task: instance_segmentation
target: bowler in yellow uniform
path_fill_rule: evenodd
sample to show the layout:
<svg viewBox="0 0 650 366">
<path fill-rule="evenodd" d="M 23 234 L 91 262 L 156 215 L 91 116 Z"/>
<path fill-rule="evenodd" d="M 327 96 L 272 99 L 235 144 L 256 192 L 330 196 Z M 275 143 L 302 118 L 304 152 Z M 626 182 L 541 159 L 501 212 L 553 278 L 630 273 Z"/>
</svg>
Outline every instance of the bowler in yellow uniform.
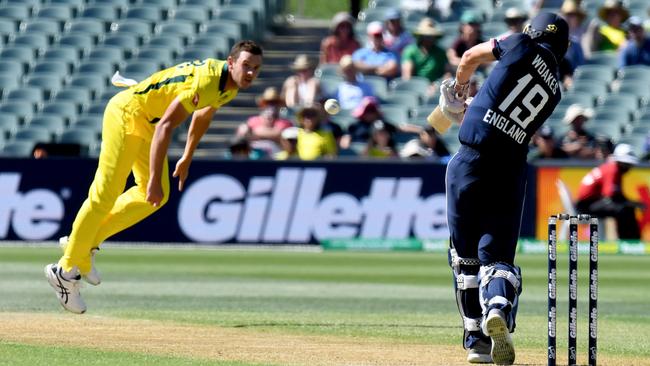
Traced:
<svg viewBox="0 0 650 366">
<path fill-rule="evenodd" d="M 75 313 L 85 313 L 86 306 L 79 292 L 79 282 L 82 276 L 91 284 L 97 284 L 101 281 L 93 264 L 94 253 L 101 243 L 109 237 L 135 224 L 153 213 L 166 203 L 170 193 L 167 153 L 173 129 L 193 114 L 183 155 L 177 163 L 173 175 L 178 178 L 178 190 L 183 189 L 195 148 L 206 131 L 216 110 L 234 98 L 239 90 L 248 88 L 258 75 L 262 64 L 262 49 L 252 41 L 241 41 L 236 44 L 225 61 L 213 59 L 186 62 L 155 73 L 146 79 L 117 94 L 109 101 L 104 114 L 101 151 L 97 170 L 86 199 L 76 217 L 66 244 L 64 254 L 58 262 L 45 267 L 45 273 L 49 283 L 55 289 L 57 297 L 65 309 Z M 125 191 L 127 178 L 132 171 L 135 178 L 135 185 Z"/>
</svg>

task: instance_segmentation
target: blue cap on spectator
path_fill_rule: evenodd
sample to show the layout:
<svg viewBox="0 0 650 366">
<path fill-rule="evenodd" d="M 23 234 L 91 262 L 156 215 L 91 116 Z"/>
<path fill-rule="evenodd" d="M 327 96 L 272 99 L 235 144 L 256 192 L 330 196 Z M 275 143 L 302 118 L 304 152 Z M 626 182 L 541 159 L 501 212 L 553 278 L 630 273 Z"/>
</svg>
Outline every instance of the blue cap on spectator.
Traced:
<svg viewBox="0 0 650 366">
<path fill-rule="evenodd" d="M 466 24 L 477 24 L 481 22 L 480 18 L 475 12 L 467 10 L 462 13 L 460 20 L 461 23 Z"/>
<path fill-rule="evenodd" d="M 401 17 L 400 11 L 398 9 L 394 8 L 390 8 L 385 12 L 384 19 L 385 21 L 391 20 L 400 19 Z"/>
</svg>

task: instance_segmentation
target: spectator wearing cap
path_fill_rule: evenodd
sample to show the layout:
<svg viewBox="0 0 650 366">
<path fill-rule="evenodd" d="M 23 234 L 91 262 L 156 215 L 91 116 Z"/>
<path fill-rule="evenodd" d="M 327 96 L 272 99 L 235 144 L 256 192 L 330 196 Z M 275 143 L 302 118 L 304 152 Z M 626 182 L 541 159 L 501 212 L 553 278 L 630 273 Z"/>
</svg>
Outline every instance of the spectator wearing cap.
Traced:
<svg viewBox="0 0 650 366">
<path fill-rule="evenodd" d="M 236 160 L 245 159 L 259 159 L 261 156 L 260 152 L 252 149 L 249 141 L 245 137 L 237 136 L 232 139 L 229 142 L 228 150 L 225 157 L 231 159 L 238 159 Z"/>
<path fill-rule="evenodd" d="M 281 134 L 281 142 L 282 151 L 277 153 L 272 157 L 276 160 L 281 160 L 298 159 L 297 142 L 299 130 L 297 127 L 290 127 L 283 130 Z"/>
<path fill-rule="evenodd" d="M 343 55 L 350 55 L 355 51 L 361 47 L 355 37 L 353 24 L 355 20 L 346 12 L 338 12 L 333 18 L 330 27 L 330 35 L 322 40 L 320 48 L 320 63 L 338 63 Z"/>
<path fill-rule="evenodd" d="M 507 30 L 506 32 L 498 36 L 497 38 L 502 39 L 516 33 L 520 33 L 523 31 L 525 23 L 528 18 L 527 14 L 518 8 L 516 7 L 510 7 L 505 11 L 504 18 L 504 23 L 506 24 Z"/>
<path fill-rule="evenodd" d="M 393 8 L 389 8 L 386 12 L 384 17 L 385 25 L 385 29 L 383 33 L 384 43 L 388 50 L 396 54 L 398 58 L 400 57 L 404 48 L 408 45 L 414 43 L 414 39 L 410 32 L 406 30 L 403 26 L 399 9 Z"/>
<path fill-rule="evenodd" d="M 569 130 L 563 138 L 561 148 L 570 158 L 590 159 L 594 158 L 594 149 L 595 137 L 584 128 L 585 123 L 593 116 L 593 109 L 584 107 L 579 104 L 572 104 L 566 111 L 563 119 L 564 123 L 570 126 Z"/>
<path fill-rule="evenodd" d="M 629 38 L 625 45 L 619 52 L 619 67 L 623 67 L 633 65 L 646 65 L 650 66 L 650 38 L 646 37 L 642 19 L 636 16 L 632 16 L 626 21 L 625 26 Z"/>
<path fill-rule="evenodd" d="M 450 152 L 438 134 L 432 126 L 427 125 L 426 127 L 419 132 L 418 138 L 408 141 L 400 152 L 400 157 L 405 158 L 414 158 L 412 157 L 422 158 L 426 160 L 446 162 L 450 156 Z"/>
<path fill-rule="evenodd" d="M 296 149 L 301 160 L 313 160 L 321 158 L 334 157 L 338 154 L 334 136 L 330 129 L 323 128 L 322 124 L 325 112 L 320 104 L 316 103 L 312 105 L 302 107 L 297 113 L 297 118 L 299 127 L 298 132 Z"/>
<path fill-rule="evenodd" d="M 598 15 L 600 22 L 595 19 L 589 25 L 583 39 L 583 49 L 588 59 L 594 51 L 610 51 L 615 52 L 623 45 L 626 39 L 626 33 L 623 27 L 624 22 L 629 18 L 629 12 L 622 0 L 605 0 L 603 4 L 598 11 Z"/>
<path fill-rule="evenodd" d="M 481 32 L 481 18 L 474 12 L 466 9 L 461 16 L 459 30 L 459 35 L 447 50 L 446 53 L 449 64 L 455 68 L 459 65 L 463 53 L 472 47 L 480 43 L 484 42 Z"/>
<path fill-rule="evenodd" d="M 315 64 L 313 60 L 306 54 L 299 54 L 290 66 L 295 74 L 287 78 L 284 83 L 282 89 L 282 93 L 286 106 L 290 108 L 297 108 L 301 106 L 311 104 L 319 100 L 321 95 L 320 80 L 314 76 Z"/>
<path fill-rule="evenodd" d="M 340 143 L 343 148 L 349 148 L 351 143 L 364 143 L 368 141 L 371 135 L 372 124 L 376 121 L 381 119 L 384 123 L 386 128 L 393 134 L 397 131 L 397 128 L 392 124 L 384 120 L 380 109 L 379 100 L 374 97 L 364 97 L 360 105 L 352 111 L 351 115 L 357 120 L 348 126 L 347 134 L 343 136 Z"/>
<path fill-rule="evenodd" d="M 618 144 L 606 162 L 593 169 L 581 180 L 576 203 L 576 208 L 579 212 L 594 215 L 601 218 L 612 217 L 616 220 L 618 239 L 640 240 L 640 230 L 635 215 L 635 208 L 646 208 L 641 203 L 633 201 L 627 198 L 623 190 L 623 176 L 634 166 L 638 163 L 638 159 L 630 145 L 626 144 Z"/>
<path fill-rule="evenodd" d="M 437 45 L 438 41 L 444 34 L 438 27 L 433 19 L 429 18 L 423 18 L 418 24 L 414 32 L 416 43 L 408 46 L 404 49 L 401 60 L 402 75 L 402 79 L 408 80 L 413 76 L 420 76 L 429 79 L 432 83 L 444 76 L 448 69 L 448 60 L 445 51 Z"/>
<path fill-rule="evenodd" d="M 352 54 L 352 60 L 359 72 L 364 74 L 381 76 L 390 79 L 398 75 L 399 71 L 399 61 L 396 55 L 385 47 L 383 39 L 383 24 L 378 21 L 373 21 L 368 24 L 367 31 L 369 42 L 367 46 L 359 49 Z"/>
<path fill-rule="evenodd" d="M 561 159 L 568 158 L 567 153 L 559 147 L 554 135 L 553 129 L 547 125 L 542 125 L 542 127 L 537 131 L 533 137 L 533 143 L 536 148 L 536 150 L 531 157 L 532 160 L 543 159 Z"/>
<path fill-rule="evenodd" d="M 565 0 L 561 6 L 560 13 L 566 20 L 569 26 L 569 37 L 570 43 L 564 58 L 561 62 L 560 67 L 560 72 L 565 88 L 571 88 L 573 74 L 576 68 L 585 63 L 585 55 L 581 43 L 581 39 L 585 32 L 584 21 L 587 14 L 578 1 L 574 0 Z"/>
<path fill-rule="evenodd" d="M 271 156 L 279 151 L 280 135 L 283 130 L 293 125 L 291 121 L 280 117 L 280 110 L 284 105 L 284 101 L 276 87 L 268 87 L 264 91 L 261 97 L 257 98 L 257 103 L 260 109 L 260 113 L 249 118 L 246 123 L 239 126 L 237 132 L 237 136 L 245 137 L 251 141 L 251 146 L 255 149 L 264 151 L 267 155 Z"/>
<path fill-rule="evenodd" d="M 364 150 L 363 150 L 361 155 L 372 158 L 388 158 L 397 156 L 397 151 L 395 146 L 395 142 L 393 138 L 393 133 L 387 126 L 387 124 L 380 120 L 376 120 L 371 124 L 370 136 Z"/>
<path fill-rule="evenodd" d="M 364 97 L 375 96 L 371 85 L 358 77 L 358 71 L 352 60 L 351 56 L 347 55 L 342 57 L 339 66 L 343 81 L 338 84 L 335 94 L 333 97 L 338 100 L 340 107 L 345 110 L 352 110 L 358 106 Z"/>
</svg>

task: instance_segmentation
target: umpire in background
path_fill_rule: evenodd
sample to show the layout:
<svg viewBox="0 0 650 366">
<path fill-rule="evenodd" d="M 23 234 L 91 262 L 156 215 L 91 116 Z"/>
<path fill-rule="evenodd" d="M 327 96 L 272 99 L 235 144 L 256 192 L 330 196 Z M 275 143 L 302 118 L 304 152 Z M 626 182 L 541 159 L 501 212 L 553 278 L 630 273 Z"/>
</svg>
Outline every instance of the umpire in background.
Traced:
<svg viewBox="0 0 650 366">
<path fill-rule="evenodd" d="M 449 259 L 455 281 L 456 298 L 464 327 L 464 346 L 468 351 L 467 360 L 472 363 L 492 363 L 511 366 L 515 360 L 515 350 L 510 334 L 515 328 L 515 319 L 522 282 L 520 269 L 514 262 L 525 195 L 528 145 L 535 132 L 551 114 L 561 99 L 561 88 L 558 66 L 568 47 L 568 26 L 565 20 L 552 13 L 539 13 L 526 27 L 524 31 L 499 40 L 494 39 L 474 46 L 463 54 L 454 80 L 447 80 L 442 83 L 440 105 L 444 114 L 458 117 L 454 120 L 461 123 L 458 137 L 461 144 L 458 153 L 449 161 L 446 180 L 448 223 L 451 237 Z M 480 64 L 499 61 L 473 100 L 465 110 L 470 78 Z"/>
</svg>

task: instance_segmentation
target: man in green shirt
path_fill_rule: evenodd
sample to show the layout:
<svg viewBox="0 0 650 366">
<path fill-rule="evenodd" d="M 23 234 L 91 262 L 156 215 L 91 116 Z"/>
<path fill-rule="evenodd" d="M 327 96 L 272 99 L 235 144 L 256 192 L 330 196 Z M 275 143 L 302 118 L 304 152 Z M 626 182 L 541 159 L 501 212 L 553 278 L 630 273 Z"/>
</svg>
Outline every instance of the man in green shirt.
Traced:
<svg viewBox="0 0 650 366">
<path fill-rule="evenodd" d="M 417 42 L 408 46 L 403 50 L 401 63 L 402 79 L 407 80 L 414 76 L 419 76 L 427 78 L 432 82 L 442 77 L 448 70 L 448 62 L 445 51 L 437 45 L 437 42 L 444 33 L 436 26 L 434 19 L 429 18 L 423 18 L 418 25 L 414 32 Z"/>
</svg>

